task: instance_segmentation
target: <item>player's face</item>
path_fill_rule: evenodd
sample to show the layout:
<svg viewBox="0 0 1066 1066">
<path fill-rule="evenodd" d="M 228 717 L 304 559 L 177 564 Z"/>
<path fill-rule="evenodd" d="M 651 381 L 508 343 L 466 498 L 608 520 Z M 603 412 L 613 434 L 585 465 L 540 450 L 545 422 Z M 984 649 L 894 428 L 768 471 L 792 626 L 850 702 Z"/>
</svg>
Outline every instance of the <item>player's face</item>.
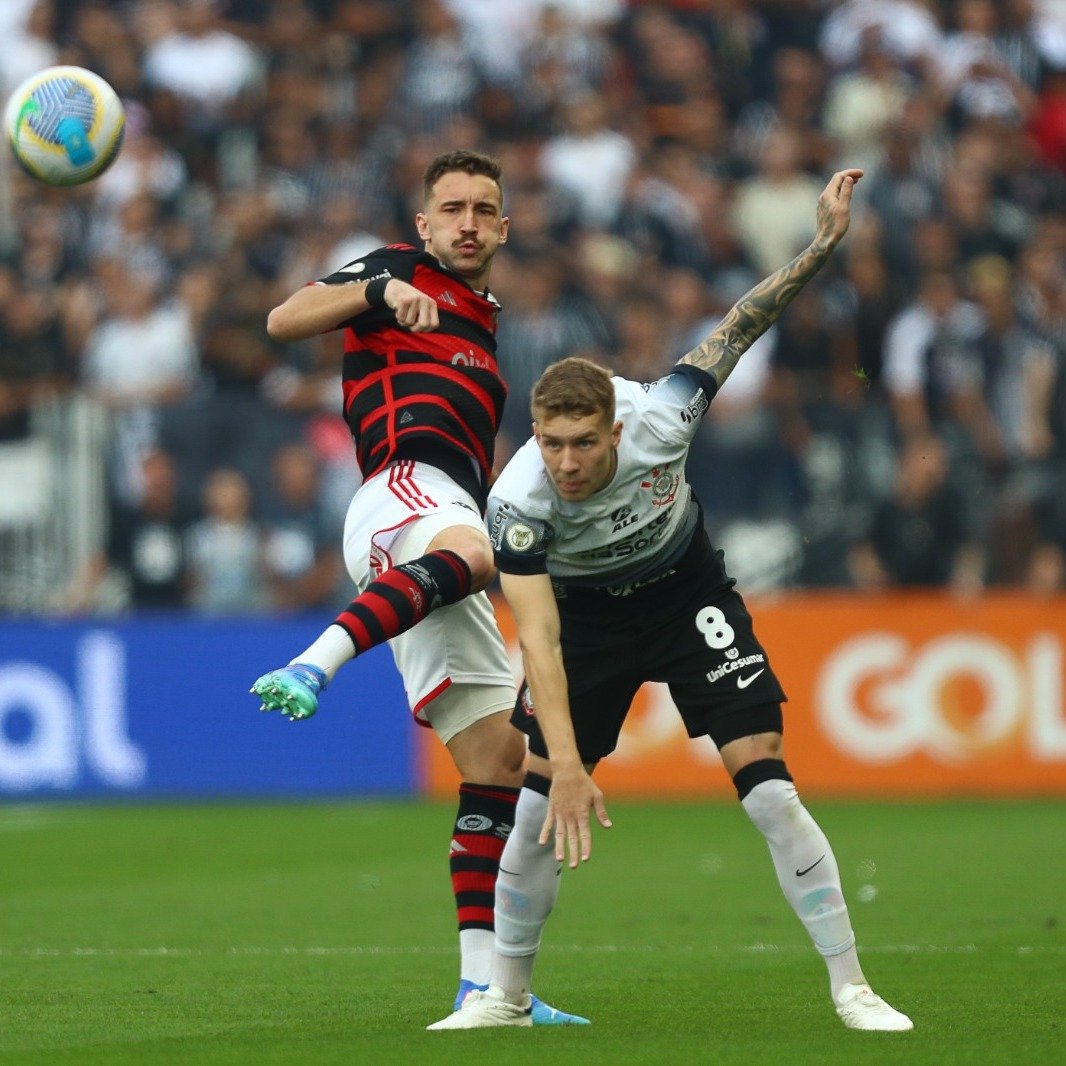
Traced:
<svg viewBox="0 0 1066 1066">
<path fill-rule="evenodd" d="M 434 185 L 424 211 L 416 215 L 416 225 L 428 251 L 476 288 L 484 287 L 487 282 L 492 258 L 500 245 L 506 241 L 509 220 L 502 215 L 502 195 L 498 184 L 487 176 L 458 171 L 443 174 Z"/>
<path fill-rule="evenodd" d="M 616 451 L 622 431 L 622 422 L 612 422 L 601 413 L 581 416 L 557 415 L 534 423 L 534 431 L 545 466 L 560 496 L 569 502 L 586 500 L 610 482 L 616 470 Z"/>
</svg>

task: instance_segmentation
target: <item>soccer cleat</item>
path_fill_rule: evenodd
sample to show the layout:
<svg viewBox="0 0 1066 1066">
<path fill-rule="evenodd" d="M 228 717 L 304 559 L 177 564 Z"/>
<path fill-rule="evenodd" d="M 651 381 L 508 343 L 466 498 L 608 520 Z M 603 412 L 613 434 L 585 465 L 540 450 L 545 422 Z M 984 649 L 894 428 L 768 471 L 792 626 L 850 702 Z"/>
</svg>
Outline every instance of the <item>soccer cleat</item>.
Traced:
<svg viewBox="0 0 1066 1066">
<path fill-rule="evenodd" d="M 913 1029 L 913 1023 L 910 1018 L 893 1008 L 873 992 L 869 986 L 864 984 L 846 984 L 836 998 L 836 1011 L 846 1027 L 859 1030 L 876 1031 L 908 1031 Z"/>
<path fill-rule="evenodd" d="M 473 991 L 485 991 L 490 987 L 486 984 L 482 985 L 467 979 L 461 979 L 459 985 L 453 1005 L 453 1012 L 460 1010 L 464 1001 L 469 993 Z"/>
<path fill-rule="evenodd" d="M 534 995 L 531 995 L 531 1013 L 533 1026 L 586 1025 L 591 1025 L 590 1020 L 582 1016 L 564 1012 L 547 1004 Z"/>
<path fill-rule="evenodd" d="M 483 991 L 475 987 L 464 997 L 460 1009 L 440 1021 L 426 1027 L 430 1031 L 503 1027 L 529 1027 L 533 1025 L 532 1014 L 532 997 L 526 996 L 524 1005 L 509 1002 L 501 988 L 491 987 Z"/>
<path fill-rule="evenodd" d="M 539 999 L 536 995 L 531 995 L 531 1014 L 533 1026 L 558 1025 L 587 1025 L 591 1024 L 588 1019 L 578 1015 L 566 1013 L 551 1006 Z M 479 985 L 469 980 L 462 979 L 453 1006 L 453 1011 L 459 1011 L 465 999 L 471 991 L 486 991 L 489 985 Z"/>
<path fill-rule="evenodd" d="M 261 699 L 260 711 L 280 710 L 291 721 L 305 720 L 317 711 L 319 693 L 326 687 L 327 680 L 325 672 L 313 664 L 296 663 L 263 675 L 255 681 L 250 691 Z"/>
</svg>

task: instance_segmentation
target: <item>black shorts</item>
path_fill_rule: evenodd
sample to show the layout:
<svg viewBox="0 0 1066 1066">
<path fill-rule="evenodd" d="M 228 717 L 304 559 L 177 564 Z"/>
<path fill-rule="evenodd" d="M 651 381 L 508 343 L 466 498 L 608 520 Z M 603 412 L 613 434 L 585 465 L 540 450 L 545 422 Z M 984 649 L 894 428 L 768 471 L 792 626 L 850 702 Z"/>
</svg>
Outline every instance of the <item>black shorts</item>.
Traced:
<svg viewBox="0 0 1066 1066">
<path fill-rule="evenodd" d="M 690 737 L 709 735 L 719 748 L 746 735 L 783 730 L 780 705 L 787 699 L 754 632 L 751 617 L 724 570 L 721 551 L 714 551 L 701 527 L 684 557 L 662 578 L 634 587 L 578 589 L 568 585 L 558 602 L 562 627 L 562 648 L 568 683 L 570 710 L 582 761 L 595 762 L 613 751 L 634 696 L 644 682 L 666 682 Z M 527 687 L 523 681 L 511 722 L 529 737 L 531 753 L 547 756 Z"/>
</svg>

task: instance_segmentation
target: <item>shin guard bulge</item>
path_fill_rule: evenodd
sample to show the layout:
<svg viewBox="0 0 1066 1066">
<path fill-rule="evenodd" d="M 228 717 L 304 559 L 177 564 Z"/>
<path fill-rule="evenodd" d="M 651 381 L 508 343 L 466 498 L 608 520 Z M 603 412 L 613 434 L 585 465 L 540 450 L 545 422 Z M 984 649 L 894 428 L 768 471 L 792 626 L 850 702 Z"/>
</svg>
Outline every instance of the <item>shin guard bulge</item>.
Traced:
<svg viewBox="0 0 1066 1066">
<path fill-rule="evenodd" d="M 778 879 L 787 900 L 807 930 L 819 952 L 825 957 L 848 952 L 854 945 L 854 937 L 842 891 L 837 864 L 827 838 L 801 802 L 783 763 L 777 760 L 763 760 L 742 769 L 735 777 L 742 804 L 749 817 L 766 839 Z"/>
</svg>

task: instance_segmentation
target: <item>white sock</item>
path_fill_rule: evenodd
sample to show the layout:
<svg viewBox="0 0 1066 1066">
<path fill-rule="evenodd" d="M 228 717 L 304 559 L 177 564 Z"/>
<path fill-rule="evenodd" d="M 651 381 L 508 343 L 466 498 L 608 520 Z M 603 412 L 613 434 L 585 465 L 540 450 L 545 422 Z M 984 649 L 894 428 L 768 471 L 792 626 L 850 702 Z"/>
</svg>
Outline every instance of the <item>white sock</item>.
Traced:
<svg viewBox="0 0 1066 1066">
<path fill-rule="evenodd" d="M 355 649 L 349 634 L 338 624 L 331 624 L 307 649 L 291 661 L 290 665 L 299 662 L 315 665 L 325 672 L 328 680 L 332 680 L 338 669 L 345 663 L 355 657 Z"/>
<path fill-rule="evenodd" d="M 509 998 L 522 997 L 530 992 L 532 974 L 543 927 L 553 907 L 559 891 L 561 865 L 554 857 L 554 844 L 540 845 L 538 839 L 548 807 L 547 798 L 538 792 L 524 787 L 520 792 L 516 809 L 515 824 L 502 855 L 496 890 L 495 915 L 495 949 L 491 971 L 491 984 L 502 989 Z"/>
<path fill-rule="evenodd" d="M 461 964 L 460 979 L 470 981 L 481 986 L 488 985 L 492 958 L 494 935 L 493 930 L 474 928 L 459 930 Z"/>
<path fill-rule="evenodd" d="M 794 784 L 774 778 L 756 785 L 741 802 L 745 810 L 767 841 L 779 882 L 789 903 L 807 930 L 828 968 L 833 998 L 845 983 L 865 983 L 855 947 L 855 940 L 842 891 L 837 863 L 827 838 L 799 799 Z"/>
</svg>

